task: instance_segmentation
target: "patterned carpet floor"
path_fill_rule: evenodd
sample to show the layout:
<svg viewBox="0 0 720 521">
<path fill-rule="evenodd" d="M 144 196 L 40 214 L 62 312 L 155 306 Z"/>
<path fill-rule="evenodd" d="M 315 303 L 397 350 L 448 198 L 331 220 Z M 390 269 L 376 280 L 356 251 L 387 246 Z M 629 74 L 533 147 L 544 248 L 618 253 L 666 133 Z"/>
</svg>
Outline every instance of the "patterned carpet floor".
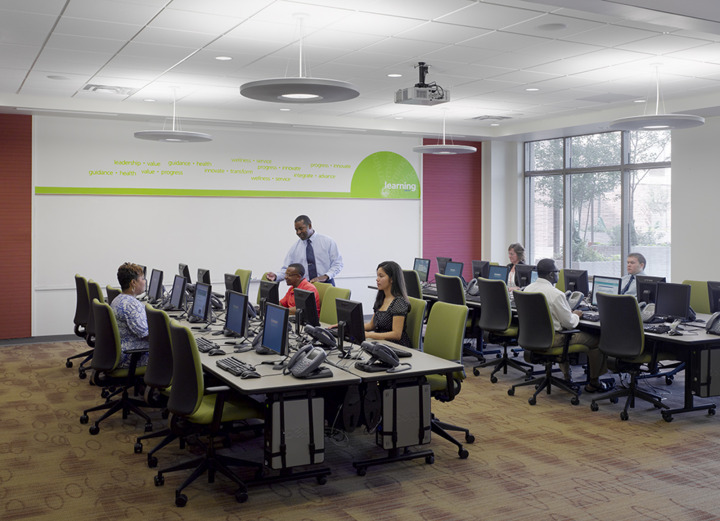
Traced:
<svg viewBox="0 0 720 521">
<path fill-rule="evenodd" d="M 571 406 L 569 396 L 559 392 L 540 396 L 534 408 L 527 404 L 530 388 L 519 388 L 515 396 L 508 396 L 507 387 L 522 380 L 518 372 L 500 376 L 498 384 L 489 383 L 489 369 L 482 369 L 478 378 L 469 370 L 460 395 L 451 403 L 433 402 L 433 410 L 441 419 L 469 427 L 476 438 L 467 460 L 459 460 L 455 447 L 435 436 L 429 446 L 436 454 L 432 466 L 419 459 L 370 468 L 365 476 L 358 476 L 351 464 L 353 460 L 384 455 L 373 436 L 358 432 L 326 440 L 325 464 L 333 470 L 324 486 L 311 479 L 250 488 L 248 502 L 239 505 L 234 498 L 235 485 L 220 475 L 212 485 L 202 478 L 187 489 L 188 505 L 184 508 L 174 507 L 174 489 L 188 474 L 167 474 L 164 487 L 156 487 L 144 454 L 134 454 L 133 445 L 145 422 L 116 416 L 103 423 L 99 434 L 92 437 L 78 419 L 83 409 L 100 403 L 98 389 L 77 378 L 77 370 L 64 368 L 64 358 L 83 349 L 81 342 L 61 342 L 0 347 L 0 517 L 3 521 L 72 519 L 135 520 L 311 520 L 318 521 L 435 520 L 630 520 L 637 521 L 720 520 L 720 417 L 700 412 L 678 415 L 672 423 L 663 421 L 658 411 L 643 402 L 630 412 L 630 421 L 619 420 L 621 405 L 602 404 L 597 412 L 590 411 L 590 396 L 583 395 L 579 406 Z M 682 375 L 670 387 L 658 380 L 651 383 L 673 405 L 682 401 Z M 262 440 L 257 437 L 229 450 L 259 461 Z M 161 467 L 189 456 L 174 443 L 158 454 Z M 152 412 L 156 427 L 164 426 L 159 412 Z"/>
</svg>

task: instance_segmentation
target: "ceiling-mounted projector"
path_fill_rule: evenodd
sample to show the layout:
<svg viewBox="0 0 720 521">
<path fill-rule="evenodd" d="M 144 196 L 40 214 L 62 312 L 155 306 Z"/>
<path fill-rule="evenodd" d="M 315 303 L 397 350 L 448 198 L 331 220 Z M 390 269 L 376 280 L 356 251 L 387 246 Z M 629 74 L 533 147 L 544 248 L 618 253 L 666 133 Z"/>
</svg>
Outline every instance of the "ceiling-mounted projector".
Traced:
<svg viewBox="0 0 720 521">
<path fill-rule="evenodd" d="M 398 90 L 395 94 L 395 103 L 403 104 L 422 105 L 435 105 L 448 102 L 450 101 L 450 93 L 435 83 L 434 82 L 429 84 L 425 82 L 425 77 L 428 71 L 428 65 L 424 62 L 419 62 L 417 66 L 419 70 L 419 82 L 413 87 Z"/>
</svg>

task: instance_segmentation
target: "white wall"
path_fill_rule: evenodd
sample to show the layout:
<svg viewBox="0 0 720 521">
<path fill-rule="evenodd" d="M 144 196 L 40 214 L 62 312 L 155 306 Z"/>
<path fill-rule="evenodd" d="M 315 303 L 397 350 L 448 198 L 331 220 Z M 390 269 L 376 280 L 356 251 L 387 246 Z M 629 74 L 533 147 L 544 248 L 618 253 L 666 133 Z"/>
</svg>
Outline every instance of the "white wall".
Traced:
<svg viewBox="0 0 720 521">
<path fill-rule="evenodd" d="M 673 282 L 680 282 L 687 279 L 696 280 L 720 280 L 720 244 L 715 227 L 719 219 L 718 209 L 720 189 L 720 167 L 718 157 L 718 137 L 720 133 L 720 118 L 708 118 L 705 125 L 692 129 L 674 131 L 672 137 L 672 257 L 671 261 Z"/>
<path fill-rule="evenodd" d="M 34 195 L 33 203 L 33 336 L 71 334 L 75 303 L 74 274 L 79 273 L 100 283 L 117 285 L 116 270 L 122 262 L 131 261 L 164 271 L 167 289 L 180 261 L 189 265 L 194 280 L 197 268 L 210 268 L 213 285 L 223 286 L 223 274 L 239 268 L 252 269 L 255 280 L 265 271 L 279 269 L 288 249 L 296 239 L 292 222 L 298 214 L 309 214 L 316 230 L 335 238 L 346 264 L 336 284 L 352 289 L 352 298 L 363 302 L 366 312 L 371 309 L 375 293 L 366 286 L 374 283 L 376 264 L 389 258 L 408 266 L 420 252 L 421 222 L 419 200 L 282 198 L 192 197 L 69 195 Z M 63 187 L 63 170 L 84 168 L 82 158 L 86 156 L 111 158 L 138 155 L 132 147 L 119 153 L 112 138 L 116 127 L 127 133 L 126 125 L 104 121 L 100 127 L 107 141 L 93 141 L 93 148 L 107 146 L 106 150 L 89 150 L 82 133 L 99 126 L 95 120 L 84 129 L 82 119 L 65 128 L 72 129 L 71 136 L 54 134 L 43 126 L 45 118 L 35 118 L 34 186 L 44 186 L 50 178 Z M 410 138 L 384 138 L 361 136 L 328 137 L 319 135 L 316 146 L 355 149 L 362 157 L 379 150 L 404 151 L 419 173 L 419 159 L 411 150 L 417 141 Z M 294 145 L 297 135 L 273 133 L 264 138 L 272 142 L 274 159 L 292 161 L 307 157 L 311 151 Z M 203 145 L 155 144 L 164 147 L 163 154 Z M 211 158 L 226 154 L 225 150 L 205 148 L 201 156 Z M 236 155 L 243 142 L 237 138 L 232 153 Z M 212 131 L 215 135 L 232 131 L 221 129 Z M 252 299 L 257 290 L 254 284 L 250 291 Z"/>
</svg>

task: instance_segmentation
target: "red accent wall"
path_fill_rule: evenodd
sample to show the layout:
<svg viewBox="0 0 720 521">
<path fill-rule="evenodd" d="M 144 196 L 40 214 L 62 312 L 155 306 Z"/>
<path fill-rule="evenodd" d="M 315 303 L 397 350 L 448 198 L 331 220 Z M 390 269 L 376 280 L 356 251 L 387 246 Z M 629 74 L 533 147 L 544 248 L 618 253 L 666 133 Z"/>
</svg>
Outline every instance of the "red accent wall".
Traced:
<svg viewBox="0 0 720 521">
<path fill-rule="evenodd" d="M 464 278 L 469 281 L 472 277 L 471 260 L 481 260 L 481 143 L 453 141 L 457 144 L 474 146 L 478 149 L 477 153 L 458 155 L 423 155 L 423 257 L 431 259 L 431 274 L 437 273 L 436 256 L 450 257 L 455 261 L 464 262 Z M 437 144 L 437 140 L 425 140 L 425 144 Z"/>
<path fill-rule="evenodd" d="M 31 235 L 32 175 L 32 116 L 0 114 L 0 286 L 2 293 L 0 300 L 0 339 L 31 337 Z"/>
</svg>

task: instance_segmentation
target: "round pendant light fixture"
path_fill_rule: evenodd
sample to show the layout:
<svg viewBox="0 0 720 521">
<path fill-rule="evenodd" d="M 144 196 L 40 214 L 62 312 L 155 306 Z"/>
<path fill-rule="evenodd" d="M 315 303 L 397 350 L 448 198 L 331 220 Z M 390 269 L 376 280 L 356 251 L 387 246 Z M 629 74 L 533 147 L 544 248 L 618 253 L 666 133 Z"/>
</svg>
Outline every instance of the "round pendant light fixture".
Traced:
<svg viewBox="0 0 720 521">
<path fill-rule="evenodd" d="M 445 112 L 443 115 L 443 123 L 442 144 L 428 145 L 422 145 L 413 147 L 414 152 L 426 154 L 445 155 L 454 155 L 475 153 L 477 151 L 476 147 L 465 145 L 446 144 L 445 119 Z"/>
<path fill-rule="evenodd" d="M 647 131 L 660 130 L 686 129 L 703 125 L 705 121 L 704 117 L 688 114 L 660 114 L 660 102 L 661 98 L 658 66 L 655 66 L 656 97 L 655 102 L 655 113 L 637 116 L 622 118 L 612 121 L 608 127 L 612 130 L 625 130 L 630 131 L 643 130 Z"/>
<path fill-rule="evenodd" d="M 148 130 L 138 131 L 134 133 L 134 137 L 138 139 L 171 143 L 194 142 L 204 142 L 212 140 L 212 135 L 200 132 L 184 131 L 176 128 L 176 96 L 173 92 L 173 104 L 172 129 L 152 130 Z"/>
<path fill-rule="evenodd" d="M 240 86 L 241 95 L 251 99 L 262 101 L 280 103 L 310 104 L 319 103 L 329 103 L 349 100 L 359 96 L 359 92 L 355 86 L 350 83 L 338 80 L 308 77 L 304 75 L 303 64 L 303 44 L 302 23 L 304 15 L 296 14 L 300 28 L 299 51 L 299 68 L 298 77 L 280 78 L 274 78 L 249 82 Z"/>
</svg>

